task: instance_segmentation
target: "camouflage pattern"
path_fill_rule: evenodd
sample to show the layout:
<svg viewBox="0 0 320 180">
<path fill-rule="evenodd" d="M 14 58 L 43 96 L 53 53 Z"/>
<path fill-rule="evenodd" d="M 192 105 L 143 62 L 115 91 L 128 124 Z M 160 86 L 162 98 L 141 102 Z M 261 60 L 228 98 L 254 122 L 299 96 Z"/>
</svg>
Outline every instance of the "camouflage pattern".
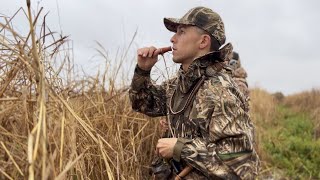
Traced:
<svg viewBox="0 0 320 180">
<path fill-rule="evenodd" d="M 233 57 L 226 61 L 229 66 L 233 69 L 233 76 L 232 74 L 233 79 L 236 83 L 238 86 L 240 90 L 244 95 L 247 98 L 249 98 L 249 93 L 248 84 L 246 79 L 247 77 L 247 73 L 243 67 L 241 66 L 241 62 L 238 54 L 234 52 L 233 55 Z"/>
<path fill-rule="evenodd" d="M 224 24 L 220 16 L 215 12 L 208 8 L 204 7 L 195 7 L 187 12 L 183 17 L 179 19 L 175 18 L 164 18 L 164 23 L 166 27 L 169 31 L 176 32 L 177 30 L 177 26 L 182 24 L 185 25 L 193 25 L 198 27 L 204 30 L 210 34 L 218 41 L 220 45 L 224 45 L 226 38 L 225 33 Z"/>
<path fill-rule="evenodd" d="M 247 76 L 247 74 L 243 67 L 241 67 L 235 70 L 234 71 L 233 78 L 236 83 L 238 86 L 241 92 L 247 97 L 249 97 L 249 93 L 248 84 L 246 80 Z"/>
<path fill-rule="evenodd" d="M 132 104 L 132 108 L 136 111 L 152 116 L 166 116 L 170 129 L 166 132 L 165 137 L 175 137 L 181 139 L 185 142 L 180 150 L 177 150 L 177 143 L 174 149 L 174 157 L 179 157 L 174 159 L 183 167 L 188 165 L 194 168 L 182 179 L 254 179 L 258 173 L 259 159 L 254 149 L 254 128 L 248 113 L 248 102 L 239 89 L 231 77 L 232 71 L 223 63 L 216 60 L 211 52 L 193 61 L 187 71 L 179 70 L 177 76 L 167 81 L 161 85 L 154 85 L 150 78 L 150 72 L 144 71 L 137 67 L 136 68 L 129 93 Z M 174 171 L 169 170 L 159 170 L 156 179 L 174 179 L 175 175 Z M 163 162 L 168 162 L 157 157 L 152 165 L 158 167 L 162 167 L 167 168 L 171 166 Z M 189 105 L 188 98 L 192 97 Z M 199 84 L 199 90 L 195 89 Z M 189 95 L 195 92 L 194 96 Z"/>
</svg>

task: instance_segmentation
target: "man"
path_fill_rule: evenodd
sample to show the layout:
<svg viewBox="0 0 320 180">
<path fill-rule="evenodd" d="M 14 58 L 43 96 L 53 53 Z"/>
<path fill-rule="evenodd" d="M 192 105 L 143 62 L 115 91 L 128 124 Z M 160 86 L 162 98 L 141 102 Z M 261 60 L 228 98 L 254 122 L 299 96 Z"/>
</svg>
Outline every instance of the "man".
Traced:
<svg viewBox="0 0 320 180">
<path fill-rule="evenodd" d="M 245 70 L 241 65 L 241 63 L 239 55 L 237 52 L 233 52 L 231 56 L 233 57 L 229 59 L 231 60 L 226 62 L 228 63 L 228 65 L 233 69 L 233 73 L 232 75 L 233 79 L 238 86 L 241 91 L 245 96 L 247 98 L 249 98 L 249 95 L 248 84 L 246 80 L 247 76 L 247 72 Z"/>
<path fill-rule="evenodd" d="M 171 39 L 174 62 L 182 65 L 176 77 L 169 80 L 159 87 L 151 83 L 150 72 L 162 50 L 154 47 L 146 47 L 137 50 L 138 61 L 129 93 L 133 110 L 152 116 L 166 116 L 169 128 L 163 138 L 159 139 L 156 148 L 157 155 L 152 164 L 153 171 L 155 179 L 253 179 L 257 175 L 259 162 L 257 155 L 254 149 L 254 129 L 247 111 L 248 103 L 230 76 L 232 71 L 223 63 L 233 50 L 230 43 L 222 47 L 226 40 L 223 22 L 218 14 L 206 7 L 197 7 L 190 10 L 180 19 L 164 18 L 164 23 L 167 29 L 175 33 Z"/>
</svg>

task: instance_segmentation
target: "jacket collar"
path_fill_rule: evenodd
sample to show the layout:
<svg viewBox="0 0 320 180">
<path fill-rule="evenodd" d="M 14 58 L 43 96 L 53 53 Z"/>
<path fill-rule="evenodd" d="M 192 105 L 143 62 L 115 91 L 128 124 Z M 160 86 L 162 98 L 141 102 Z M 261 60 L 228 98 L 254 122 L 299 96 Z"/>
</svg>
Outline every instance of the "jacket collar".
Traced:
<svg viewBox="0 0 320 180">
<path fill-rule="evenodd" d="M 186 71 L 183 70 L 182 66 L 180 66 L 180 68 L 178 72 L 179 82 L 179 87 L 181 92 L 183 93 L 187 93 L 190 89 L 200 77 L 206 74 L 206 69 L 212 65 L 221 62 L 225 61 L 229 57 L 229 53 L 232 53 L 232 44 L 228 43 L 218 51 L 213 51 L 206 54 L 195 59 L 190 65 Z"/>
</svg>

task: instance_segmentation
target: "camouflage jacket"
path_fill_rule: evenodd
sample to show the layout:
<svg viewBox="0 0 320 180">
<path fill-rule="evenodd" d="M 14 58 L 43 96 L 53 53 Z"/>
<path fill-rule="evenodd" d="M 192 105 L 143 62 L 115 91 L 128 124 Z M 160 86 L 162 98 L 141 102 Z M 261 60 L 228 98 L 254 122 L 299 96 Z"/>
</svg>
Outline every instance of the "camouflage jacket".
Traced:
<svg viewBox="0 0 320 180">
<path fill-rule="evenodd" d="M 248 84 L 246 79 L 247 77 L 247 73 L 243 67 L 238 67 L 240 68 L 235 69 L 233 73 L 233 79 L 238 86 L 240 90 L 245 96 L 245 97 L 249 97 L 249 93 Z"/>
<path fill-rule="evenodd" d="M 173 159 L 185 166 L 190 165 L 194 169 L 183 179 L 254 179 L 258 172 L 259 160 L 254 148 L 254 128 L 247 111 L 248 111 L 248 103 L 230 76 L 232 72 L 223 63 L 217 62 L 208 54 L 196 59 L 185 73 L 181 68 L 176 77 L 167 81 L 161 85 L 154 85 L 150 78 L 150 72 L 144 71 L 136 67 L 129 94 L 132 103 L 132 107 L 135 111 L 143 113 L 149 116 L 166 116 L 170 127 L 165 137 L 175 137 L 179 138 L 174 150 L 174 155 Z M 181 146 L 177 146 L 178 142 L 183 142 Z"/>
<path fill-rule="evenodd" d="M 246 79 L 247 77 L 247 73 L 243 67 L 242 68 L 240 59 L 236 60 L 234 59 L 230 59 L 230 57 L 228 57 L 228 59 L 224 62 L 229 66 L 230 66 L 233 71 L 232 76 L 233 79 L 238 86 L 240 90 L 244 95 L 245 97 L 249 99 L 249 93 L 248 84 Z"/>
</svg>

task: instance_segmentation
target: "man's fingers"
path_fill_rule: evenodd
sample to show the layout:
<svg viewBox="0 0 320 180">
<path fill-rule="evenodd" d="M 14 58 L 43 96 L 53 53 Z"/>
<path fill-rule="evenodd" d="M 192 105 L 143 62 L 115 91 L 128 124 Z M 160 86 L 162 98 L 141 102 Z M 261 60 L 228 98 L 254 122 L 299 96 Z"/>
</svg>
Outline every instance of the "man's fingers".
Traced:
<svg viewBox="0 0 320 180">
<path fill-rule="evenodd" d="M 159 54 L 163 54 L 169 51 L 173 51 L 172 50 L 171 46 L 166 47 L 158 48 L 154 53 L 154 54 L 159 55 Z"/>
<path fill-rule="evenodd" d="M 138 48 L 137 53 L 140 57 L 142 55 L 142 51 L 143 50 L 139 49 Z"/>
<path fill-rule="evenodd" d="M 162 119 L 161 121 L 160 119 L 160 124 L 163 128 L 164 127 L 168 126 L 168 122 L 167 124 L 166 120 Z"/>
<path fill-rule="evenodd" d="M 138 55 L 144 57 L 150 57 L 148 58 L 154 57 L 154 53 L 156 50 L 156 48 L 152 46 L 153 47 L 148 47 L 139 49 L 137 52 Z"/>
<path fill-rule="evenodd" d="M 138 55 L 144 57 L 145 57 L 147 49 L 145 48 L 140 48 L 138 51 Z"/>
<path fill-rule="evenodd" d="M 162 145 L 163 144 L 159 143 L 159 140 L 156 146 L 156 155 L 162 157 Z"/>
<path fill-rule="evenodd" d="M 154 57 L 154 53 L 156 49 L 156 48 L 152 46 L 152 48 L 151 46 L 148 50 L 148 56 L 149 58 Z"/>
<path fill-rule="evenodd" d="M 158 49 L 152 46 L 150 47 L 148 47 L 139 49 L 137 53 L 139 56 L 152 58 L 153 57 L 160 55 L 158 54 L 163 54 L 167 52 L 172 50 L 172 48 L 170 46 L 166 47 L 158 48 Z"/>
<path fill-rule="evenodd" d="M 160 121 L 160 123 L 162 130 L 167 130 L 169 128 L 168 123 L 164 120 L 162 121 Z"/>
</svg>

